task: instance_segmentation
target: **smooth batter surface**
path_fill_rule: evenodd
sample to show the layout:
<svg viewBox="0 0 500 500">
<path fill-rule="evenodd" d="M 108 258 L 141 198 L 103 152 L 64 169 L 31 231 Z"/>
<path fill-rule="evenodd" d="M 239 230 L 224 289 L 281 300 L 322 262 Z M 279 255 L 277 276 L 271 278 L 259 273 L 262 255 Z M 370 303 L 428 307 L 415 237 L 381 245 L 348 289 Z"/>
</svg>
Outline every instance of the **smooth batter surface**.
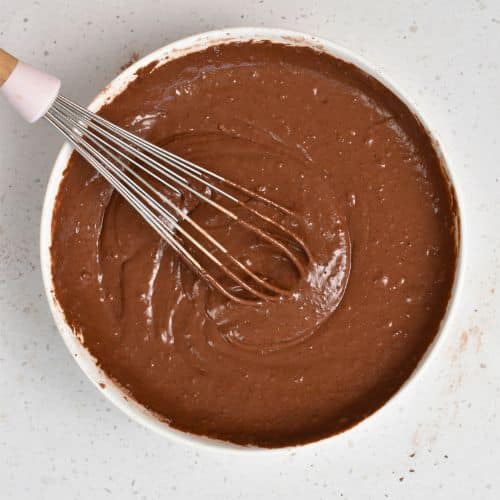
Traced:
<svg viewBox="0 0 500 500">
<path fill-rule="evenodd" d="M 383 405 L 409 376 L 437 332 L 447 305 L 455 273 L 457 232 L 454 199 L 428 135 L 401 101 L 370 77 L 350 65 L 315 51 L 267 43 L 244 43 L 216 47 L 172 61 L 154 70 L 154 64 L 140 71 L 136 80 L 101 112 L 107 118 L 184 157 L 268 196 L 299 214 L 290 223 L 305 240 L 313 256 L 304 279 L 293 283 L 295 292 L 291 298 L 254 307 L 229 302 L 194 275 L 126 203 L 79 156 L 73 155 L 58 195 L 53 225 L 53 271 L 56 295 L 71 326 L 83 336 L 84 342 L 101 366 L 136 399 L 177 428 L 239 443 L 276 446 L 307 442 L 347 429 Z M 191 215 L 240 256 L 288 279 L 291 270 L 267 247 L 202 204 L 180 199 Z"/>
</svg>

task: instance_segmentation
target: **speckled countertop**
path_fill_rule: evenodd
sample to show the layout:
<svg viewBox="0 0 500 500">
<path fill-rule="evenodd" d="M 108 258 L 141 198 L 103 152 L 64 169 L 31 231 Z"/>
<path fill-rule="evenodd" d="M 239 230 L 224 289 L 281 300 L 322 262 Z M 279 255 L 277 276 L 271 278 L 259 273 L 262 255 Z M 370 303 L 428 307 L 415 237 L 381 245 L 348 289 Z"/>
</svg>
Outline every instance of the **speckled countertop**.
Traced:
<svg viewBox="0 0 500 500">
<path fill-rule="evenodd" d="M 468 243 L 465 287 L 448 335 L 418 383 L 362 425 L 336 439 L 293 451 L 262 455 L 227 455 L 171 443 L 130 421 L 97 392 L 71 358 L 52 322 L 42 289 L 38 247 L 39 218 L 45 186 L 61 140 L 46 124 L 29 127 L 0 101 L 0 499 L 193 499 L 372 498 L 495 499 L 500 497 L 500 362 L 500 323 L 499 254 L 500 176 L 498 138 L 500 126 L 500 3 L 496 0 L 390 1 L 315 0 L 300 8 L 285 0 L 230 0 L 136 1 L 0 0 L 0 46 L 62 77 L 65 94 L 84 104 L 132 59 L 176 39 L 218 27 L 246 25 L 280 27 L 313 33 L 339 42 L 376 63 L 418 107 L 433 129 L 438 130 L 463 196 Z"/>
</svg>

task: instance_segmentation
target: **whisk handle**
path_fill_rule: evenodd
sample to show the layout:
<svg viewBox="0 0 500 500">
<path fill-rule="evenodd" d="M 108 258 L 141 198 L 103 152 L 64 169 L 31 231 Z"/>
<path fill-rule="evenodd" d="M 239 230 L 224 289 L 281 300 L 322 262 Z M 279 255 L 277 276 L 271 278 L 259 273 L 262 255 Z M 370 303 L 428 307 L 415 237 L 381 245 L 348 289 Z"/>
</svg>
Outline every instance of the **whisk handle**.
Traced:
<svg viewBox="0 0 500 500">
<path fill-rule="evenodd" d="M 45 114 L 53 103 L 59 92 L 60 86 L 60 80 L 52 76 L 18 60 L 4 50 L 0 49 L 0 92 L 15 109 L 19 112 L 22 117 L 30 123 L 35 122 Z"/>
</svg>

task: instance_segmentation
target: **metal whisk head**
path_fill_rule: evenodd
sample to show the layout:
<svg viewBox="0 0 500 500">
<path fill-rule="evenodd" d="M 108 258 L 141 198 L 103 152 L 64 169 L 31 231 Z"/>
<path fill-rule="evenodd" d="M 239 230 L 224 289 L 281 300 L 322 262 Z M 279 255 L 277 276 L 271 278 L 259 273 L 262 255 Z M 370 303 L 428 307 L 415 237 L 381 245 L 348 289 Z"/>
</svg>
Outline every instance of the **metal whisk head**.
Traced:
<svg viewBox="0 0 500 500">
<path fill-rule="evenodd" d="M 62 133 L 80 155 L 86 159 L 139 213 L 160 236 L 180 255 L 189 266 L 227 297 L 238 302 L 250 304 L 289 295 L 291 290 L 252 269 L 244 262 L 233 255 L 226 246 L 192 218 L 165 193 L 165 188 L 172 194 L 182 196 L 187 193 L 221 213 L 231 222 L 239 224 L 262 240 L 265 244 L 270 245 L 291 263 L 299 276 L 303 276 L 310 254 L 302 239 L 280 221 L 249 204 L 249 200 L 255 200 L 283 216 L 294 216 L 292 212 L 269 199 L 194 163 L 146 141 L 76 104 L 63 96 L 59 96 L 44 117 Z M 217 199 L 211 197 L 210 193 L 216 193 Z"/>
</svg>

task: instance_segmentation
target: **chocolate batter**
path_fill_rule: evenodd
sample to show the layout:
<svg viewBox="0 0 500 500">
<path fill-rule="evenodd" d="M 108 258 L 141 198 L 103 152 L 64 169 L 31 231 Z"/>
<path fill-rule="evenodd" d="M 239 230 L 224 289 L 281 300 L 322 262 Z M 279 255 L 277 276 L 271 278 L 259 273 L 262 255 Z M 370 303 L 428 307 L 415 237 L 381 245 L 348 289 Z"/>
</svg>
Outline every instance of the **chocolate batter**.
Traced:
<svg viewBox="0 0 500 500">
<path fill-rule="evenodd" d="M 155 63 L 141 70 L 126 90 L 101 110 L 105 117 L 166 148 L 261 193 L 298 213 L 295 225 L 313 255 L 305 278 L 295 283 L 292 297 L 256 307 L 229 302 L 198 278 L 101 177 L 74 153 L 60 187 L 54 215 L 52 256 L 55 293 L 69 322 L 105 371 L 137 400 L 176 428 L 237 443 L 274 447 L 313 441 L 347 429 L 381 407 L 409 377 L 436 334 L 448 303 L 455 272 L 457 232 L 454 198 L 428 134 L 404 104 L 386 88 L 352 65 L 309 49 L 268 43 L 243 43 L 218 46 L 171 61 L 155 69 Z M 192 216 L 225 242 L 231 242 L 239 256 L 287 276 L 287 265 L 203 204 L 188 205 Z"/>
</svg>

